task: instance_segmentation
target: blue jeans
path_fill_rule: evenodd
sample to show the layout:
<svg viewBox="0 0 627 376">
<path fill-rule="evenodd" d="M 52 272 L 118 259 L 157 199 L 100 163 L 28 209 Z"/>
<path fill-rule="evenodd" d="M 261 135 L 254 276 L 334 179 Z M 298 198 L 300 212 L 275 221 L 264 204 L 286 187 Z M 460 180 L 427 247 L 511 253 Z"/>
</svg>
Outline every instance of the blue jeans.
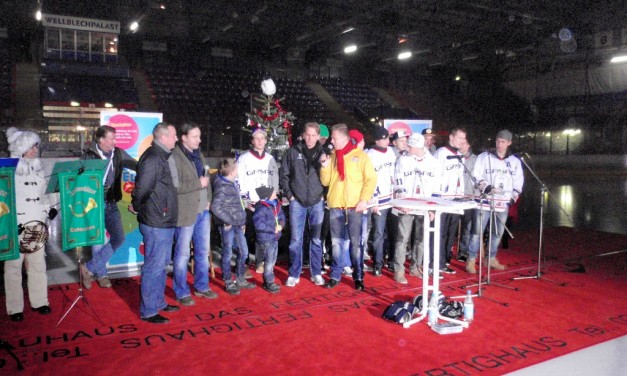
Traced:
<svg viewBox="0 0 627 376">
<path fill-rule="evenodd" d="M 268 284 L 273 283 L 275 279 L 274 272 L 274 267 L 276 263 L 278 251 L 278 240 L 274 240 L 276 241 L 260 242 L 258 243 L 260 248 L 263 250 L 264 258 L 264 269 L 263 276 L 264 282 Z"/>
<path fill-rule="evenodd" d="M 189 286 L 187 282 L 187 276 L 188 262 L 190 258 L 190 242 L 193 242 L 194 250 L 194 287 L 196 291 L 203 292 L 209 290 L 209 262 L 210 240 L 210 212 L 207 210 L 198 214 L 195 224 L 184 227 L 177 227 L 174 254 L 173 287 L 177 300 L 191 295 Z"/>
<path fill-rule="evenodd" d="M 103 245 L 98 245 L 92 246 L 92 257 L 90 261 L 86 263 L 87 269 L 97 278 L 102 278 L 107 276 L 107 271 L 106 264 L 117 249 L 124 243 L 125 235 L 120 213 L 116 202 L 106 202 L 104 215 L 105 227 L 110 237 L 109 242 Z"/>
<path fill-rule="evenodd" d="M 490 211 L 478 209 L 475 214 L 475 224 L 473 233 L 471 237 L 469 252 L 469 258 L 476 258 L 480 248 L 481 234 L 481 230 L 485 229 L 490 219 Z M 496 257 L 498 247 L 504 231 L 504 224 L 507 219 L 508 211 L 501 212 L 495 212 L 497 219 L 493 221 L 492 230 L 493 228 L 489 257 L 492 258 Z M 484 215 L 480 215 L 482 211 Z"/>
<path fill-rule="evenodd" d="M 150 226 L 140 223 L 139 228 L 144 240 L 145 249 L 144 262 L 141 273 L 140 294 L 140 317 L 147 318 L 157 315 L 161 309 L 165 308 L 167 304 L 165 300 L 166 271 L 164 266 L 167 254 L 171 251 L 175 231 L 175 227 L 161 228 Z"/>
<path fill-rule="evenodd" d="M 244 231 L 243 226 L 232 226 L 227 230 L 223 224 L 219 228 L 222 240 L 222 253 L 221 264 L 223 279 L 226 282 L 231 281 L 231 260 L 234 240 L 237 243 L 238 251 L 236 258 L 235 274 L 237 279 L 245 279 L 244 275 L 246 267 L 245 263 L 248 256 L 248 248 Z"/>
<path fill-rule="evenodd" d="M 372 225 L 375 229 L 373 237 L 374 263 L 375 267 L 382 268 L 384 261 L 384 246 L 386 239 L 386 229 L 387 217 L 391 209 L 387 207 L 387 209 L 378 210 L 380 214 L 376 214 L 371 211 L 370 214 L 370 224 L 372 224 L 367 227 L 370 229 Z M 370 232 L 368 229 L 368 233 Z"/>
<path fill-rule="evenodd" d="M 321 275 L 322 251 L 322 243 L 320 236 L 324 212 L 324 202 L 320 201 L 315 205 L 308 207 L 303 206 L 296 200 L 291 200 L 289 206 L 290 241 L 289 250 L 290 261 L 289 270 L 289 276 L 295 278 L 299 278 L 302 270 L 303 256 L 303 236 L 306 222 L 308 222 L 308 233 L 310 242 L 309 247 L 309 257 L 312 276 Z"/>
<path fill-rule="evenodd" d="M 352 210 L 345 211 L 344 209 L 330 208 L 330 227 L 332 242 L 332 252 L 333 260 L 331 270 L 331 279 L 340 280 L 344 266 L 341 258 L 343 251 L 344 237 L 344 233 L 347 229 L 350 242 L 350 257 L 353 270 L 353 280 L 363 280 L 363 253 L 360 244 L 362 221 L 363 213 Z"/>
</svg>

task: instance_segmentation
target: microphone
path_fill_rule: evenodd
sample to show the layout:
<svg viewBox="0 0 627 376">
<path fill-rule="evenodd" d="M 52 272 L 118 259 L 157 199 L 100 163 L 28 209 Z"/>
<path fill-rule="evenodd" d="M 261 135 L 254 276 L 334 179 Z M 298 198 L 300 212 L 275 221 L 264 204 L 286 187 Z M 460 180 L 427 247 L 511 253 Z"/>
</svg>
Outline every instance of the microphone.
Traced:
<svg viewBox="0 0 627 376">
<path fill-rule="evenodd" d="M 461 155 L 449 155 L 451 156 L 447 156 L 446 159 L 456 159 L 460 160 L 464 157 Z"/>
</svg>

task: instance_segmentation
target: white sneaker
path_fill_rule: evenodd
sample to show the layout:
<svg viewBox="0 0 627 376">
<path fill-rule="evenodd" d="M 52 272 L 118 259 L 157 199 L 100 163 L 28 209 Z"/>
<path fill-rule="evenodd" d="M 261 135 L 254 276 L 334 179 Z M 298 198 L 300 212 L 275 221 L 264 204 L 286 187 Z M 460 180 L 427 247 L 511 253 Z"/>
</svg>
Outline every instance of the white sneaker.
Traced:
<svg viewBox="0 0 627 376">
<path fill-rule="evenodd" d="M 293 287 L 300 282 L 300 278 L 288 277 L 288 278 L 285 284 L 288 287 Z"/>
<path fill-rule="evenodd" d="M 324 280 L 321 275 L 316 275 L 311 278 L 311 281 L 315 283 L 315 285 L 320 286 L 324 285 L 325 284 Z"/>
<path fill-rule="evenodd" d="M 342 272 L 346 275 L 352 275 L 353 271 L 353 269 L 352 268 L 347 266 L 347 267 L 344 268 L 344 272 Z"/>
</svg>

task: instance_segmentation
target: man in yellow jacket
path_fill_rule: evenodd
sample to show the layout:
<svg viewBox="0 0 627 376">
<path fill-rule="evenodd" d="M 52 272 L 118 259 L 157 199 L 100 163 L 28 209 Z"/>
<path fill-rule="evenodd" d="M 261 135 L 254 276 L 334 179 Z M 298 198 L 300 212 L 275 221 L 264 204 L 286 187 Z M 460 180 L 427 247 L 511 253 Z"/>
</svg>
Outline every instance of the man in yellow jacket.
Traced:
<svg viewBox="0 0 627 376">
<path fill-rule="evenodd" d="M 323 155 L 320 160 L 321 164 L 320 178 L 323 185 L 328 186 L 327 205 L 330 209 L 330 227 L 332 242 L 332 254 L 333 258 L 330 279 L 324 287 L 333 288 L 339 284 L 344 266 L 341 262 L 342 240 L 346 231 L 350 240 L 350 256 L 356 290 L 364 290 L 363 275 L 363 254 L 360 245 L 362 214 L 367 208 L 367 202 L 373 195 L 377 179 L 373 166 L 367 154 L 351 141 L 348 131 L 348 127 L 344 124 L 337 124 L 332 127 L 331 140 L 335 150 L 330 157 Z"/>
</svg>

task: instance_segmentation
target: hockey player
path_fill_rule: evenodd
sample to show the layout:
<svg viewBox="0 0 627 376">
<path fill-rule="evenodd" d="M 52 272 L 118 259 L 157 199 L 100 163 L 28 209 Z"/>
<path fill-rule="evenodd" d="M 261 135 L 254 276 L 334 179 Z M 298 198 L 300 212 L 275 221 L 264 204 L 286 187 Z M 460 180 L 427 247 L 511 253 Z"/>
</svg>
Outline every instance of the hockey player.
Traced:
<svg viewBox="0 0 627 376">
<path fill-rule="evenodd" d="M 396 164 L 394 194 L 394 198 L 423 198 L 430 197 L 439 190 L 439 166 L 437 161 L 428 151 L 425 147 L 424 138 L 421 134 L 415 133 L 408 138 L 408 154 L 399 157 Z M 395 248 L 394 280 L 399 283 L 404 284 L 408 283 L 404 275 L 405 271 L 404 265 L 406 249 L 413 227 L 415 236 L 410 267 L 410 276 L 423 277 L 419 268 L 422 261 L 423 253 L 423 224 L 424 218 L 410 214 L 410 209 L 393 207 L 392 212 L 397 218 L 398 227 Z M 429 212 L 429 219 L 434 220 L 434 214 Z"/>
<path fill-rule="evenodd" d="M 496 147 L 494 151 L 486 151 L 478 156 L 473 172 L 478 183 L 479 189 L 486 197 L 480 201 L 480 210 L 477 210 L 475 221 L 477 225 L 471 239 L 468 259 L 466 263 L 466 272 L 476 274 L 475 264 L 477 255 L 480 248 L 480 231 L 485 228 L 490 218 L 491 206 L 493 206 L 496 220 L 492 223 L 494 229 L 491 240 L 489 258 L 489 266 L 498 270 L 504 270 L 505 266 L 499 263 L 496 258 L 498 246 L 504 231 L 504 224 L 507 218 L 509 205 L 516 200 L 522 191 L 524 181 L 524 177 L 520 160 L 514 156 L 509 154 L 508 149 L 512 142 L 512 133 L 507 130 L 500 130 L 496 137 Z"/>
</svg>

